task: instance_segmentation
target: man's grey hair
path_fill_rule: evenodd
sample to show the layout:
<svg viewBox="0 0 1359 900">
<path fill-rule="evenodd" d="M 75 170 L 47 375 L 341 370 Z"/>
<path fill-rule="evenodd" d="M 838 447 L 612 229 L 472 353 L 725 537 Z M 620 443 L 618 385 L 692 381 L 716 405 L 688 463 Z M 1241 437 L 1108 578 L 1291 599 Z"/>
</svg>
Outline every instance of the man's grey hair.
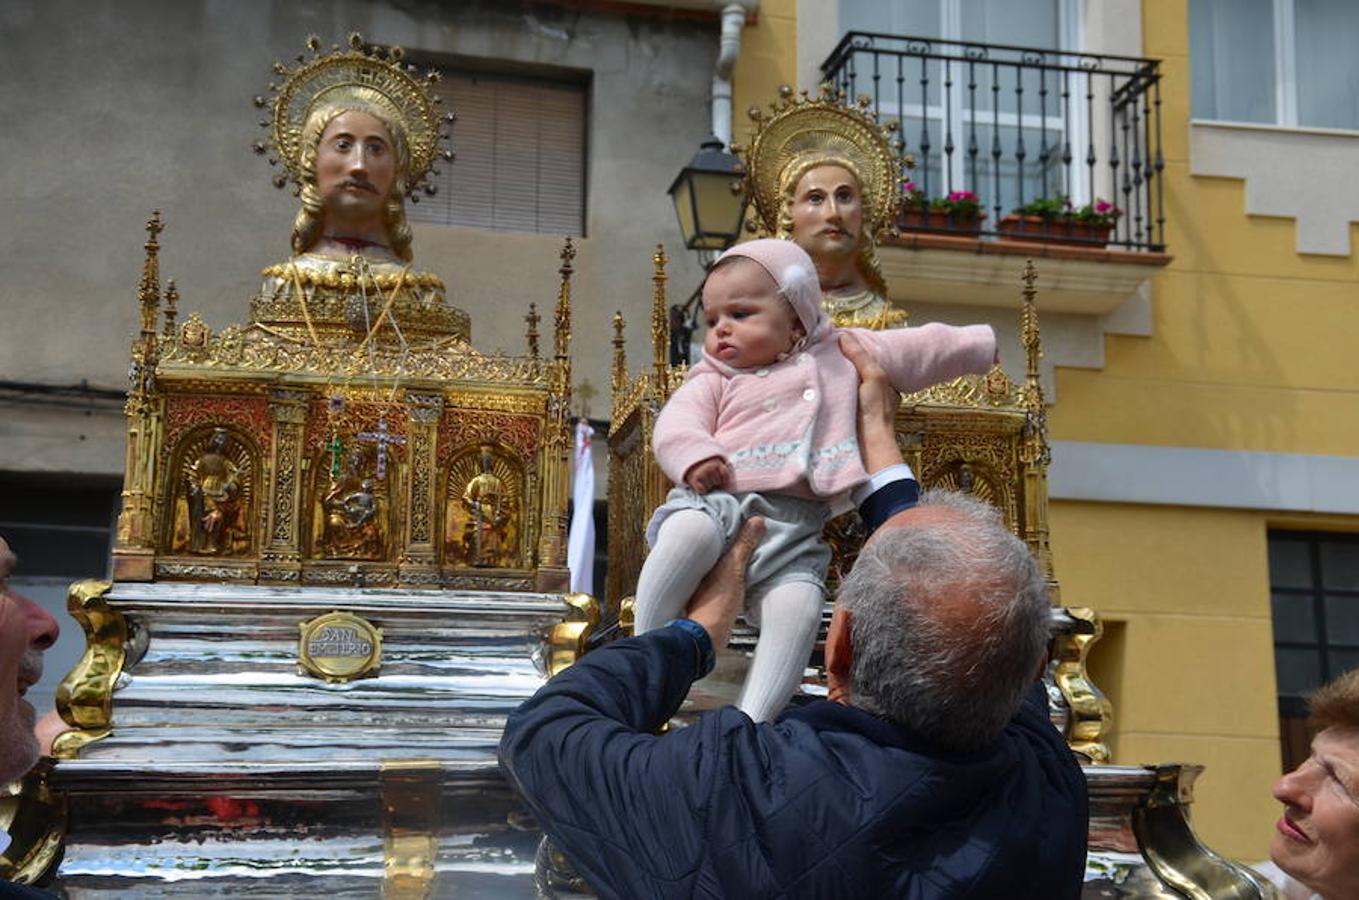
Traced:
<svg viewBox="0 0 1359 900">
<path fill-rule="evenodd" d="M 1050 604 L 1044 577 L 1026 545 L 1003 526 L 998 510 L 963 494 L 934 490 L 923 493 L 919 504 L 945 513 L 920 524 L 885 528 L 868 543 L 839 589 L 838 603 L 851 613 L 852 658 L 848 699 L 854 705 L 902 725 L 950 750 L 977 750 L 993 742 L 1016 712 L 1034 679 L 1049 639 Z"/>
</svg>

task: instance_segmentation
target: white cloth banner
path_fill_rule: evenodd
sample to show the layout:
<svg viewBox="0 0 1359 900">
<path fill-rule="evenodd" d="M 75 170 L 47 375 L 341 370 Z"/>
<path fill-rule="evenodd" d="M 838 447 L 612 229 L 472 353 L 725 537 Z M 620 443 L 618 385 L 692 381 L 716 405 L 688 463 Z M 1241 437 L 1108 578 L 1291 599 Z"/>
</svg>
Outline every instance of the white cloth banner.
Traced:
<svg viewBox="0 0 1359 900">
<path fill-rule="evenodd" d="M 595 533 L 593 519 L 595 480 L 591 448 L 593 429 L 583 418 L 576 424 L 573 483 L 574 510 L 569 532 L 567 562 L 570 573 L 570 591 L 593 595 L 593 568 L 595 552 Z"/>
</svg>

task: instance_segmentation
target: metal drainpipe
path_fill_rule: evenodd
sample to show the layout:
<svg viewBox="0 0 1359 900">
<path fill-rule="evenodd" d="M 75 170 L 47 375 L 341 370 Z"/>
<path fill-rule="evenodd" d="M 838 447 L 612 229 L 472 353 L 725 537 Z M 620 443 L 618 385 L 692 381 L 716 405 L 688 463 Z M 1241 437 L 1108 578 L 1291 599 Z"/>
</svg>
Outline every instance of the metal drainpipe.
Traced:
<svg viewBox="0 0 1359 900">
<path fill-rule="evenodd" d="M 729 148 L 732 140 L 732 89 L 731 74 L 740 51 L 741 34 L 751 2 L 728 2 L 722 8 L 719 53 L 715 66 L 712 84 L 712 133 L 723 142 L 724 148 Z"/>
</svg>

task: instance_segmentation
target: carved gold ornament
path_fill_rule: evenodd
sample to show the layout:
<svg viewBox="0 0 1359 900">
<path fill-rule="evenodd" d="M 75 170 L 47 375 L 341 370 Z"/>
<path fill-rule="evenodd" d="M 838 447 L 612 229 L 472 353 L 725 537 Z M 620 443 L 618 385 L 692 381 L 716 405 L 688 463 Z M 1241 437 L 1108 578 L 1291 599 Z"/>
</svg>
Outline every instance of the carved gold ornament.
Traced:
<svg viewBox="0 0 1359 900">
<path fill-rule="evenodd" d="M 361 617 L 347 612 L 334 611 L 299 624 L 300 635 L 298 654 L 299 664 L 307 673 L 330 682 L 347 682 L 376 671 L 380 667 L 382 648 L 382 630 Z"/>
<path fill-rule="evenodd" d="M 129 626 L 123 614 L 110 606 L 105 597 L 112 585 L 105 581 L 85 580 L 71 585 L 68 594 L 68 611 L 81 626 L 87 639 L 84 654 L 58 686 L 55 698 L 56 709 L 70 729 L 57 736 L 53 742 L 53 756 L 62 759 L 74 759 L 82 747 L 109 736 L 112 729 L 112 696 L 126 660 Z"/>
<path fill-rule="evenodd" d="M 520 537 L 523 530 L 523 500 L 525 476 L 522 465 L 499 446 L 485 442 L 458 451 L 450 465 L 447 479 L 444 541 L 446 557 L 450 562 L 462 566 L 502 568 L 520 567 L 523 563 Z"/>
<path fill-rule="evenodd" d="M 860 99 L 856 108 L 844 105 L 840 96 L 828 85 L 823 85 L 818 99 L 811 99 L 805 90 L 798 97 L 786 86 L 780 89 L 781 101 L 771 104 L 770 114 L 752 106 L 750 116 L 756 125 L 749 148 L 734 148 L 744 159 L 750 193 L 764 230 L 776 234 L 793 173 L 803 174 L 817 163 L 846 166 L 858 177 L 865 202 L 865 233 L 874 238 L 895 218 L 901 201 L 901 161 L 888 130 L 867 111 L 866 97 Z"/>
<path fill-rule="evenodd" d="M 178 464 L 172 471 L 175 500 L 168 543 L 171 553 L 202 556 L 237 557 L 249 555 L 251 549 L 254 499 L 257 476 L 256 454 L 246 440 L 228 428 L 216 425 L 203 428 L 177 454 Z"/>
<path fill-rule="evenodd" d="M 34 884 L 59 862 L 62 854 L 68 816 L 66 796 L 51 790 L 48 782 L 52 767 L 52 760 L 43 760 L 19 781 L 0 786 L 0 827 L 10 838 L 9 844 L 0 855 L 0 889 L 7 882 Z"/>
<path fill-rule="evenodd" d="M 377 109 L 403 132 L 409 163 L 402 189 L 408 196 L 413 195 L 438 156 L 451 160 L 453 155 L 440 144 L 449 135 L 440 132 L 441 119 L 435 107 L 440 101 L 427 88 L 440 77 L 434 70 L 417 79 L 414 67 L 403 65 L 404 51 L 399 47 L 366 46 L 360 34 L 352 33 L 348 39 L 349 50 L 334 49 L 323 55 L 319 39 L 312 35 L 306 43 L 313 57 L 292 68 L 276 62 L 273 71 L 283 79 L 269 87 L 277 95 L 271 100 L 261 95 L 255 98 L 256 107 L 271 109 L 270 119 L 260 123 L 271 128 L 271 141 L 256 143 L 255 152 L 262 154 L 272 149 L 288 174 L 275 177 L 275 184 L 281 188 L 288 179 L 300 184 L 303 152 L 303 128 L 314 110 L 328 106 L 354 105 Z M 443 122 L 452 123 L 452 113 L 443 116 Z"/>
<path fill-rule="evenodd" d="M 599 602 L 589 594 L 573 593 L 564 598 L 567 609 L 562 621 L 551 629 L 546 645 L 546 667 L 549 677 L 557 675 L 575 662 L 584 654 L 586 642 L 599 624 L 602 612 Z"/>
</svg>

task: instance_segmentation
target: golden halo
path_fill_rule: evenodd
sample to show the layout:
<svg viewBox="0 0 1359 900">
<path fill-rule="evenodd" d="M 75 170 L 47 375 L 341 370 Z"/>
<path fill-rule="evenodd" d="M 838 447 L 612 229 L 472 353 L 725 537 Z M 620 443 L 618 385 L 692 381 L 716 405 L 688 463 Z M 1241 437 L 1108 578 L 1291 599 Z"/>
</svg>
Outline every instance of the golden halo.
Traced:
<svg viewBox="0 0 1359 900">
<path fill-rule="evenodd" d="M 760 220 L 769 233 L 775 233 L 784 204 L 783 179 L 791 166 L 819 158 L 848 160 L 857 168 L 872 219 L 865 223 L 874 237 L 895 218 L 901 199 L 901 162 L 889 134 L 861 104 L 858 108 L 844 105 L 829 86 L 823 86 L 820 99 L 793 96 L 790 89 L 781 88 L 782 103 L 775 105 L 771 115 L 752 107 L 750 115 L 757 125 L 750 146 L 743 152 L 749 187 Z"/>
<path fill-rule="evenodd" d="M 300 178 L 303 130 L 312 112 L 324 105 L 355 104 L 379 108 L 394 125 L 402 129 L 409 160 L 403 191 L 411 193 L 424 178 L 438 156 L 452 156 L 441 149 L 440 116 L 435 107 L 438 101 L 425 87 L 439 78 L 433 71 L 422 80 L 402 65 L 403 53 L 399 47 L 365 49 L 361 36 L 350 34 L 350 49 L 316 56 L 292 69 L 276 63 L 274 71 L 285 79 L 277 86 L 270 121 L 261 123 L 272 127 L 272 147 L 293 181 Z M 316 55 L 320 42 L 311 37 L 307 44 Z M 257 105 L 267 105 L 263 98 L 256 98 Z"/>
</svg>

